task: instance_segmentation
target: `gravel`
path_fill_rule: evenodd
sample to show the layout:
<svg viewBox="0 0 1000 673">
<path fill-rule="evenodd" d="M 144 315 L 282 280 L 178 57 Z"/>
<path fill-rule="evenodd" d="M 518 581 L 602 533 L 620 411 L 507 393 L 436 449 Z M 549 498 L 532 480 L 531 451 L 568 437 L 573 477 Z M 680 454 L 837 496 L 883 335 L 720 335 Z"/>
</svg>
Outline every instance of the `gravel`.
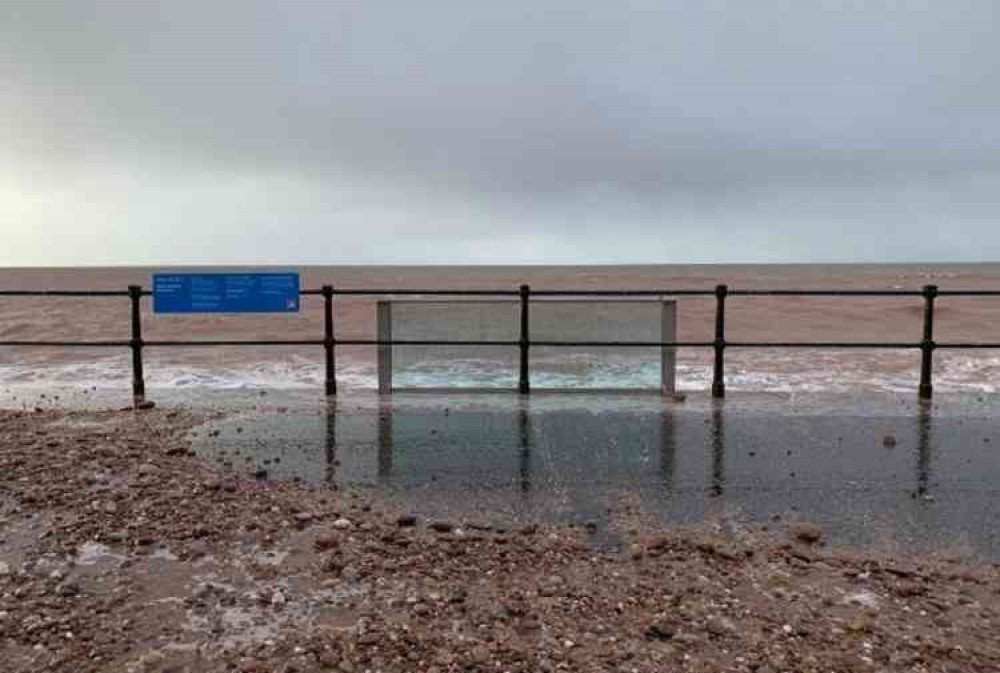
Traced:
<svg viewBox="0 0 1000 673">
<path fill-rule="evenodd" d="M 622 553 L 591 549 L 584 529 L 527 522 L 513 533 L 460 521 L 426 523 L 367 492 L 336 491 L 230 473 L 193 457 L 183 438 L 186 430 L 205 420 L 206 412 L 159 408 L 136 412 L 0 412 L 0 538 L 0 657 L 7 672 L 179 671 L 636 671 L 778 672 L 785 671 L 1000 671 L 998 567 L 947 557 L 890 556 L 829 547 L 817 525 L 796 524 L 783 536 L 745 530 L 735 533 L 710 525 L 648 531 L 621 521 Z"/>
</svg>

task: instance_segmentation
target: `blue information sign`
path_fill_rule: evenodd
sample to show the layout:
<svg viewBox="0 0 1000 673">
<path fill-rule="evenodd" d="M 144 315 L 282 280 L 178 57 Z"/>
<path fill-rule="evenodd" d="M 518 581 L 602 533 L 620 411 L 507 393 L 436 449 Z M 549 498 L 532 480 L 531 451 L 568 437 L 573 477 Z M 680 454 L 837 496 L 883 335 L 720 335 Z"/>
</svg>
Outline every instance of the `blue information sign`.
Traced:
<svg viewBox="0 0 1000 673">
<path fill-rule="evenodd" d="M 276 272 L 254 273 L 227 273 L 153 273 L 153 301 L 154 313 L 274 313 L 297 312 L 299 308 L 300 279 L 298 273 Z"/>
</svg>

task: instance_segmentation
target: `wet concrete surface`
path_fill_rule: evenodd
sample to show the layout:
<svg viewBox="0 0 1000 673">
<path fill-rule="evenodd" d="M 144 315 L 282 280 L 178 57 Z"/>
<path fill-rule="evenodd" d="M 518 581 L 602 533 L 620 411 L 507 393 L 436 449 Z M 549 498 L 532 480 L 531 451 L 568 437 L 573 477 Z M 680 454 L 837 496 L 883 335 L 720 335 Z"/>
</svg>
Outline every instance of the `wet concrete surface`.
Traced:
<svg viewBox="0 0 1000 673">
<path fill-rule="evenodd" d="M 730 525 L 781 528 L 791 520 L 819 522 L 835 541 L 892 552 L 932 552 L 1000 559 L 1000 397 L 980 395 L 940 399 L 932 406 L 919 405 L 909 396 L 744 395 L 718 402 L 699 396 L 678 404 L 652 397 L 613 397 L 578 395 L 496 396 L 397 395 L 390 398 L 353 398 L 321 407 L 306 403 L 253 408 L 196 430 L 194 440 L 199 454 L 243 470 L 266 470 L 269 477 L 294 477 L 317 484 L 376 489 L 404 510 L 423 516 L 469 523 L 517 522 L 532 519 L 566 521 L 596 528 L 598 544 L 614 546 L 617 530 L 646 522 L 689 523 L 722 519 Z"/>
</svg>

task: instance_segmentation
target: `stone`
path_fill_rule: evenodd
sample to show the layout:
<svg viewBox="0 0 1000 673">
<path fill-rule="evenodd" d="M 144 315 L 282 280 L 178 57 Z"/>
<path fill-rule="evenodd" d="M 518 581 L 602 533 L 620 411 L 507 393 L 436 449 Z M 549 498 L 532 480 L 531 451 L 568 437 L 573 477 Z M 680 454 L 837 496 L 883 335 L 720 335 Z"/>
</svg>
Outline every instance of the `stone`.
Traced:
<svg viewBox="0 0 1000 673">
<path fill-rule="evenodd" d="M 345 530 L 353 528 L 353 523 L 349 520 L 342 517 L 335 520 L 332 525 L 336 529 L 341 530 Z"/>
<path fill-rule="evenodd" d="M 429 526 L 430 529 L 440 533 L 446 533 L 450 532 L 454 529 L 454 525 L 452 523 L 444 521 L 434 521 Z"/>
<path fill-rule="evenodd" d="M 721 616 L 710 618 L 707 622 L 706 626 L 708 631 L 712 634 L 719 637 L 731 637 L 737 635 L 737 626 L 729 619 Z"/>
<path fill-rule="evenodd" d="M 863 614 L 859 614 L 851 617 L 845 622 L 844 626 L 848 631 L 856 633 L 867 632 L 872 629 L 872 620 Z"/>
<path fill-rule="evenodd" d="M 213 586 L 209 583 L 199 583 L 192 592 L 193 597 L 197 600 L 203 600 L 210 596 L 213 591 Z"/>
<path fill-rule="evenodd" d="M 644 634 L 646 640 L 658 640 L 663 641 L 672 639 L 676 634 L 676 628 L 670 623 L 663 621 L 656 621 L 648 626 Z"/>
<path fill-rule="evenodd" d="M 417 521 L 416 517 L 411 515 L 403 515 L 398 517 L 396 522 L 399 527 L 414 527 Z"/>
<path fill-rule="evenodd" d="M 340 545 L 340 540 L 332 535 L 328 534 L 322 534 L 315 539 L 313 544 L 316 551 L 327 551 L 338 548 Z"/>
<path fill-rule="evenodd" d="M 874 610 L 878 609 L 879 605 L 879 600 L 877 595 L 870 591 L 862 590 L 846 595 L 843 600 L 842 603 L 857 605 Z"/>
<path fill-rule="evenodd" d="M 275 607 L 280 607 L 286 604 L 286 598 L 281 590 L 277 590 L 272 594 L 271 601 L 271 605 Z"/>
<path fill-rule="evenodd" d="M 490 649 L 483 645 L 477 645 L 470 651 L 470 660 L 479 664 L 484 664 L 488 662 L 490 658 Z"/>
<path fill-rule="evenodd" d="M 822 538 L 823 532 L 821 527 L 816 524 L 808 522 L 800 522 L 789 525 L 789 534 L 796 540 L 810 544 L 816 543 Z"/>
<path fill-rule="evenodd" d="M 884 447 L 889 448 L 895 447 L 897 444 L 896 438 L 892 435 L 884 435 L 882 442 Z"/>
<path fill-rule="evenodd" d="M 318 656 L 318 661 L 325 669 L 332 670 L 337 669 L 340 662 L 340 658 L 332 652 L 328 650 L 322 650 Z"/>
<path fill-rule="evenodd" d="M 921 583 L 913 581 L 906 581 L 905 580 L 897 583 L 893 588 L 893 592 L 898 596 L 904 598 L 910 598 L 920 596 L 927 592 L 927 587 Z"/>
<path fill-rule="evenodd" d="M 60 597 L 70 597 L 78 595 L 80 592 L 80 587 L 75 582 L 67 581 L 59 585 L 57 592 Z"/>
<path fill-rule="evenodd" d="M 9 564 L 0 560 L 0 576 L 5 576 L 10 574 L 11 570 Z"/>
</svg>

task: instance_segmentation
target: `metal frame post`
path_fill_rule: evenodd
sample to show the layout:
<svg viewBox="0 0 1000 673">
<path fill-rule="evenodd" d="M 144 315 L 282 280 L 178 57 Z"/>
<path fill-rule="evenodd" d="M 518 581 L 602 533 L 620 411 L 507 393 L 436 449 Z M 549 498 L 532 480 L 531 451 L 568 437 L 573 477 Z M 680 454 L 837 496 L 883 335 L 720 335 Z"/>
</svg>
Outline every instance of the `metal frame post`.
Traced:
<svg viewBox="0 0 1000 673">
<path fill-rule="evenodd" d="M 520 352 L 520 362 L 519 391 L 522 395 L 530 393 L 529 354 L 529 308 L 530 286 L 523 283 L 520 287 L 520 300 L 521 304 L 520 321 L 520 338 L 519 342 Z"/>
<path fill-rule="evenodd" d="M 921 350 L 921 359 L 920 380 L 918 392 L 919 400 L 930 400 L 933 394 L 932 375 L 933 355 L 936 345 L 933 339 L 934 313 L 934 301 L 938 293 L 938 285 L 924 285 L 923 290 L 924 303 L 923 322 L 923 334 L 920 346 Z"/>
<path fill-rule="evenodd" d="M 129 285 L 128 290 L 131 306 L 131 338 L 129 344 L 132 353 L 133 385 L 133 405 L 137 407 L 145 402 L 145 388 L 142 353 L 143 345 L 141 322 L 141 307 L 142 287 L 138 285 Z"/>
<path fill-rule="evenodd" d="M 333 304 L 334 291 L 332 285 L 322 285 L 322 293 L 324 300 L 324 339 L 325 361 L 325 395 L 332 396 L 337 394 L 335 348 L 336 343 L 334 331 Z"/>
<path fill-rule="evenodd" d="M 715 336 L 713 344 L 714 352 L 714 358 L 712 396 L 716 398 L 725 398 L 724 361 L 724 351 L 726 346 L 725 337 L 725 299 L 728 293 L 728 287 L 724 284 L 720 284 L 715 287 L 716 305 Z"/>
</svg>

